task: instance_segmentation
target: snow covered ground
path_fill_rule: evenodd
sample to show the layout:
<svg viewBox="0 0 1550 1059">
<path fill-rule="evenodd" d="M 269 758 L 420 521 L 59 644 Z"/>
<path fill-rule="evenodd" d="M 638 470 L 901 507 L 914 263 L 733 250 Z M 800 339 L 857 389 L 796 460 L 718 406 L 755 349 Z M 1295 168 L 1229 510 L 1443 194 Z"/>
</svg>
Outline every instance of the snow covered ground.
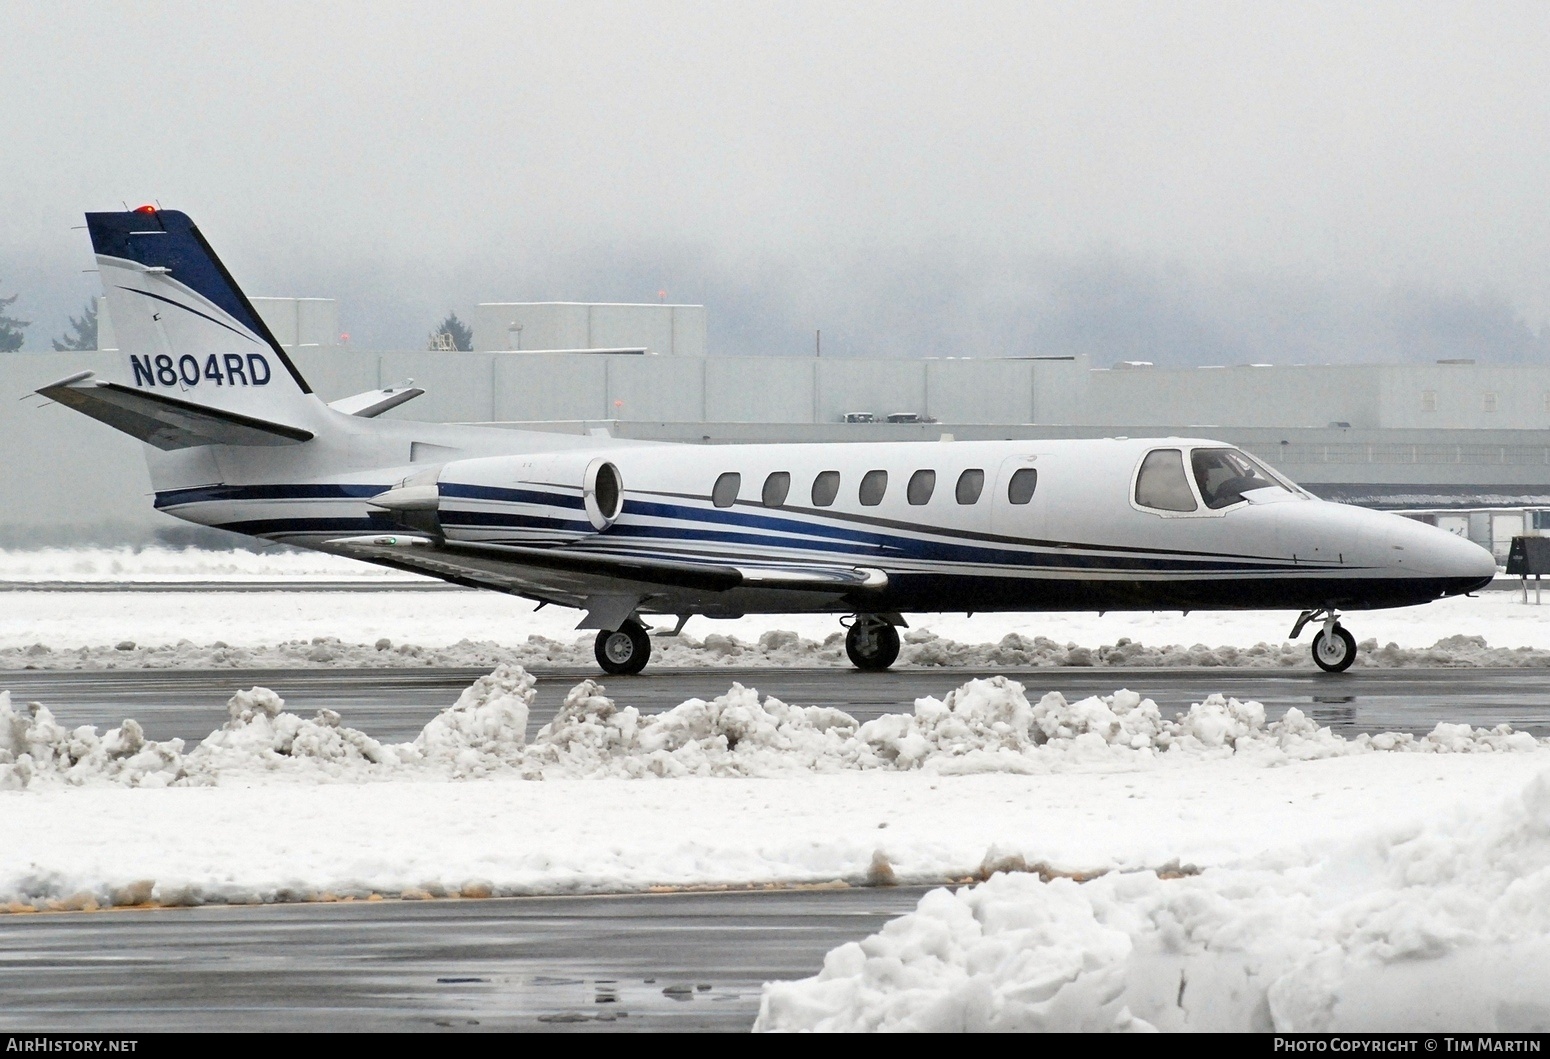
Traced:
<svg viewBox="0 0 1550 1059">
<path fill-rule="evenodd" d="M 494 665 L 504 661 L 527 666 L 592 665 L 592 635 L 575 631 L 579 612 L 553 607 L 537 610 L 528 602 L 494 592 L 201 591 L 73 592 L 13 590 L 0 593 L 0 668 L 200 667 Z M 990 614 L 913 614 L 900 664 L 907 666 L 1160 665 L 1310 667 L 1307 632 L 1298 643 L 1285 640 L 1296 615 L 1282 611 L 1253 612 Z M 1515 592 L 1496 591 L 1399 610 L 1348 615 L 1347 623 L 1364 647 L 1357 665 L 1550 665 L 1550 607 L 1524 606 Z M 194 581 L 415 583 L 421 580 L 322 554 L 89 550 L 0 553 L 0 581 Z M 658 640 L 654 665 L 844 665 L 839 623 L 833 615 L 750 617 L 734 621 L 692 620 L 682 638 Z"/>
<path fill-rule="evenodd" d="M 1270 724 L 1257 704 L 1214 697 L 1167 718 L 1138 690 L 1072 703 L 1053 694 L 1032 702 L 1006 677 L 969 681 L 949 696 L 862 724 L 838 711 L 781 703 L 735 684 L 722 696 L 648 716 L 583 680 L 550 726 L 527 731 L 533 679 L 513 663 L 590 665 L 590 636 L 572 631 L 575 615 L 483 592 L 0 592 L 0 666 L 488 665 L 492 671 L 408 744 L 383 745 L 330 711 L 299 718 L 262 688 L 234 695 L 227 724 L 196 746 L 146 741 L 138 725 L 64 730 L 46 709 L 0 699 L 0 907 L 14 912 L 121 905 L 445 897 L 720 886 L 948 884 L 870 940 L 836 949 L 815 979 L 767 986 L 760 1028 L 1550 1029 L 1550 747 L 1523 733 L 1442 725 L 1430 735 L 1333 736 L 1295 711 Z M 1291 614 L 915 616 L 905 665 L 1307 665 L 1306 643 L 1283 644 Z M 1550 613 L 1498 592 L 1398 612 L 1351 615 L 1357 637 L 1374 640 L 1360 665 L 1550 664 Z M 145 558 L 61 556 L 0 552 L 0 581 L 142 577 L 337 581 L 352 576 L 306 557 L 166 553 Z M 832 617 L 691 623 L 696 638 L 659 643 L 658 664 L 843 664 Z"/>
<path fill-rule="evenodd" d="M 657 887 L 990 881 L 955 895 L 941 890 L 868 942 L 836 949 L 816 980 L 767 987 L 762 1027 L 1321 1028 L 1386 1018 L 1415 1029 L 1417 996 L 1447 999 L 1447 1028 L 1546 1026 L 1540 979 L 1550 948 L 1550 748 L 1521 733 L 1443 725 L 1428 736 L 1337 737 L 1295 712 L 1269 725 L 1259 705 L 1213 697 L 1170 719 L 1135 692 L 1069 703 L 1054 693 L 1032 703 L 1007 677 L 970 681 L 946 697 L 862 724 L 835 710 L 784 704 L 734 684 L 725 695 L 645 717 L 590 680 L 576 685 L 553 723 L 526 737 L 533 677 L 512 666 L 483 677 L 410 743 L 384 746 L 327 711 L 302 719 L 262 688 L 234 695 L 228 723 L 195 748 L 147 742 L 132 721 L 106 733 L 62 729 L 43 708 L 0 704 L 0 901 L 10 911 L 119 905 L 429 897 L 647 889 Z"/>
</svg>

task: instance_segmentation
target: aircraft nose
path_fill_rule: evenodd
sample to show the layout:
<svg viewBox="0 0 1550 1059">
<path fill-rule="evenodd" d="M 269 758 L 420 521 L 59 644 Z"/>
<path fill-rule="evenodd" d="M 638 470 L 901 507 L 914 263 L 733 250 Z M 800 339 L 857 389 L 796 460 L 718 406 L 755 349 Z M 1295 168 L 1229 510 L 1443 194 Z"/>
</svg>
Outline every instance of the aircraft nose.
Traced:
<svg viewBox="0 0 1550 1059">
<path fill-rule="evenodd" d="M 1496 576 L 1497 564 L 1490 551 L 1465 538 L 1445 531 L 1427 527 L 1430 531 L 1426 536 L 1419 565 L 1423 564 L 1430 572 L 1444 577 L 1462 579 L 1477 579 L 1481 585 Z"/>
</svg>

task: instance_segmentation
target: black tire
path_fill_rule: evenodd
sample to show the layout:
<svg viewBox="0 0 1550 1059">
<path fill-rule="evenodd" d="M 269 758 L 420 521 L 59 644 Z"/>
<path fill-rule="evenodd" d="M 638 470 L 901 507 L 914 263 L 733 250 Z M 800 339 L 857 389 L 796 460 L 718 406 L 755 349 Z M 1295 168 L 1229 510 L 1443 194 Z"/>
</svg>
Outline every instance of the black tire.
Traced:
<svg viewBox="0 0 1550 1059">
<path fill-rule="evenodd" d="M 1315 636 L 1312 647 L 1313 660 L 1322 670 L 1333 673 L 1344 672 L 1353 664 L 1357 653 L 1356 643 L 1353 636 L 1338 623 L 1333 630 L 1333 637 L 1326 638 L 1326 633 L 1322 630 Z"/>
<path fill-rule="evenodd" d="M 595 656 L 601 668 L 607 673 L 613 675 L 631 675 L 640 673 L 648 663 L 652 651 L 648 631 L 638 623 L 631 621 L 615 631 L 606 630 L 599 632 L 595 642 Z"/>
<path fill-rule="evenodd" d="M 859 669 L 865 671 L 882 671 L 888 669 L 897 659 L 900 648 L 900 639 L 895 627 L 887 624 L 862 624 L 858 622 L 849 629 L 846 639 L 846 651 L 852 663 Z"/>
</svg>

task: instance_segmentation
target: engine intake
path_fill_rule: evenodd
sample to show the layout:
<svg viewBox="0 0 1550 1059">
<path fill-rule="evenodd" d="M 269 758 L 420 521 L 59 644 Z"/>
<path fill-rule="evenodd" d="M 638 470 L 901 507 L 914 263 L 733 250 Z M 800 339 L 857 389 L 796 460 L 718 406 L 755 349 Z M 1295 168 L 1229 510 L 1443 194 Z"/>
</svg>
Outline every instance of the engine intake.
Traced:
<svg viewBox="0 0 1550 1059">
<path fill-rule="evenodd" d="M 596 530 L 602 531 L 612 526 L 622 511 L 623 499 L 622 477 L 616 465 L 605 459 L 599 458 L 592 461 L 586 468 L 583 479 L 583 504 L 590 522 Z"/>
</svg>

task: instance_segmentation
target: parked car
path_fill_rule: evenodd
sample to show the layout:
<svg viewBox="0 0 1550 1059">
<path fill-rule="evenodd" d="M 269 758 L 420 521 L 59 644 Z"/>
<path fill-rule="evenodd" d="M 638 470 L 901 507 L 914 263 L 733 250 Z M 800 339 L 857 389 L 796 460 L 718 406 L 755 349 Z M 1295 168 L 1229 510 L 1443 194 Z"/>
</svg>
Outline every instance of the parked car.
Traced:
<svg viewBox="0 0 1550 1059">
<path fill-rule="evenodd" d="M 848 423 L 869 423 L 876 422 L 876 418 L 874 414 L 870 412 L 851 412 L 843 414 L 843 422 Z"/>
<path fill-rule="evenodd" d="M 886 418 L 887 422 L 892 423 L 934 423 L 938 421 L 934 417 L 912 412 L 897 412 L 889 414 Z"/>
</svg>

